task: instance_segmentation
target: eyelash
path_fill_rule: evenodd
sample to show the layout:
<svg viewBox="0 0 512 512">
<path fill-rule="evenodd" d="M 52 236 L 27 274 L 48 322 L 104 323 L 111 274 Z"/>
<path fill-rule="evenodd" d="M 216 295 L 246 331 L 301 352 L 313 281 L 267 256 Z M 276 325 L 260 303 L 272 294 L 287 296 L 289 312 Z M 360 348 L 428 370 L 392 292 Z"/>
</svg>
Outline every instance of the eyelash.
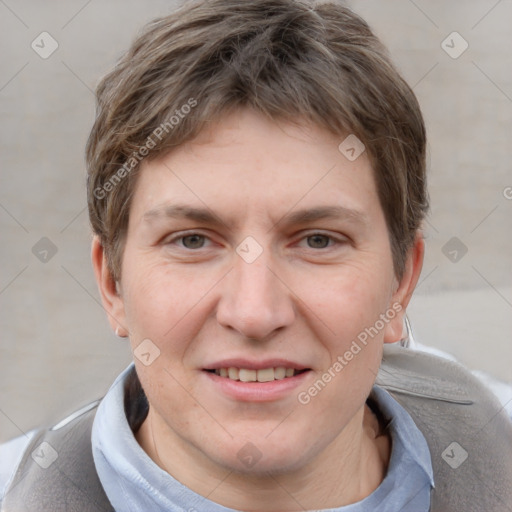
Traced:
<svg viewBox="0 0 512 512">
<path fill-rule="evenodd" d="M 315 231 L 304 235 L 300 240 L 302 240 L 319 235 L 328 239 L 333 242 L 326 247 L 318 248 L 317 249 L 309 247 L 309 249 L 316 251 L 326 250 L 332 248 L 337 245 L 342 245 L 348 242 L 346 240 L 342 239 L 320 232 Z M 170 239 L 165 242 L 165 245 L 170 245 L 177 241 L 182 240 L 189 237 L 195 236 L 202 237 L 207 240 L 209 240 L 209 237 L 199 232 L 188 232 L 190 233 L 181 234 Z M 184 251 L 197 252 L 201 250 L 206 248 L 205 247 L 201 247 L 197 249 L 191 249 L 181 246 L 178 248 L 186 250 Z"/>
</svg>

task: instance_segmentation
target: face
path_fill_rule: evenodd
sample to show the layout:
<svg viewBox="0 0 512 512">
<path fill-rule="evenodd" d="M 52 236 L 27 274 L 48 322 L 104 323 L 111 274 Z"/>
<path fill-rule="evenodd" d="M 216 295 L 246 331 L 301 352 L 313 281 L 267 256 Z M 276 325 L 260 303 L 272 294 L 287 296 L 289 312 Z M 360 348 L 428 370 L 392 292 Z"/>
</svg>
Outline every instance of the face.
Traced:
<svg viewBox="0 0 512 512">
<path fill-rule="evenodd" d="M 351 162 L 337 148 L 345 137 L 338 137 L 310 124 L 300 126 L 272 122 L 251 111 L 245 109 L 231 114 L 192 142 L 183 145 L 166 156 L 143 165 L 132 202 L 118 294 L 109 299 L 109 312 L 129 330 L 136 368 L 149 401 L 156 427 L 166 442 L 188 452 L 194 460 L 244 472 L 286 471 L 305 466 L 323 454 L 328 446 L 360 429 L 362 412 L 379 367 L 383 341 L 396 342 L 402 332 L 403 312 L 411 282 L 409 270 L 399 283 L 394 273 L 387 227 L 366 152 Z"/>
</svg>

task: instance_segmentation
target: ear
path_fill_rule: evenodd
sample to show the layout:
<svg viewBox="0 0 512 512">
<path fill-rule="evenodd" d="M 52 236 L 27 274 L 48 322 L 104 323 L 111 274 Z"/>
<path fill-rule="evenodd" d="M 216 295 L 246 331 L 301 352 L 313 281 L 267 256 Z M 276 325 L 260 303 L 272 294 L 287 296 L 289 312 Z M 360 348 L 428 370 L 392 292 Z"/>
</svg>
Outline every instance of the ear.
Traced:
<svg viewBox="0 0 512 512">
<path fill-rule="evenodd" d="M 104 249 L 97 235 L 93 237 L 91 256 L 96 280 L 100 293 L 104 309 L 107 313 L 108 319 L 112 329 L 119 337 L 127 337 L 129 333 L 126 327 L 126 320 L 124 304 L 120 290 L 119 284 L 114 280 L 108 267 Z"/>
<path fill-rule="evenodd" d="M 413 247 L 409 251 L 406 260 L 404 273 L 401 280 L 397 283 L 397 287 L 391 299 L 390 309 L 396 312 L 395 316 L 386 326 L 384 337 L 384 343 L 394 343 L 402 339 L 403 333 L 406 310 L 421 273 L 424 256 L 424 242 L 422 233 L 418 229 Z"/>
</svg>

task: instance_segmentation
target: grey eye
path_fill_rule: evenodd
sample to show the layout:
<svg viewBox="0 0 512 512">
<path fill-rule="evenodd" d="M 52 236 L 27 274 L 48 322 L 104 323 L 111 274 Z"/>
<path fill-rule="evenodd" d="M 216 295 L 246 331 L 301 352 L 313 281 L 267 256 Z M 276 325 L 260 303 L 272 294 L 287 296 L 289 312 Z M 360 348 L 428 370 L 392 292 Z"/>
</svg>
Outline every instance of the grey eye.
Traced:
<svg viewBox="0 0 512 512">
<path fill-rule="evenodd" d="M 183 241 L 184 246 L 189 249 L 197 249 L 203 247 L 205 239 L 206 238 L 202 235 L 197 234 L 193 234 L 191 235 L 185 236 L 180 239 Z"/>
<path fill-rule="evenodd" d="M 319 234 L 315 234 L 307 237 L 308 240 L 308 245 L 313 248 L 326 248 L 329 244 L 330 237 L 326 235 Z M 310 240 L 314 241 L 312 242 L 314 243 L 310 244 L 309 243 Z"/>
</svg>

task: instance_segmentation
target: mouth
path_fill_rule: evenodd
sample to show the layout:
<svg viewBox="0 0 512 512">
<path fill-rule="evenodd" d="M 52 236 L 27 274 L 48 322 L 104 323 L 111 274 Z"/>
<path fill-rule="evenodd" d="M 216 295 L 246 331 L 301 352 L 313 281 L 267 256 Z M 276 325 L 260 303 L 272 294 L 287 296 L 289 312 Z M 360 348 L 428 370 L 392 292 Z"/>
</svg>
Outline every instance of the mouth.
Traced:
<svg viewBox="0 0 512 512">
<path fill-rule="evenodd" d="M 264 383 L 288 379 L 309 371 L 309 368 L 299 369 L 281 366 L 258 369 L 241 368 L 230 366 L 232 367 L 228 367 L 213 369 L 205 369 L 204 371 L 217 375 L 219 377 L 228 379 L 234 381 L 238 381 L 246 383 Z"/>
<path fill-rule="evenodd" d="M 233 359 L 216 362 L 209 367 L 203 369 L 201 373 L 207 378 L 208 385 L 217 392 L 238 402 L 272 402 L 283 399 L 288 399 L 296 394 L 298 388 L 305 385 L 310 380 L 308 376 L 313 373 L 312 369 L 298 363 L 281 359 L 277 359 L 262 361 L 252 361 L 244 359 Z"/>
<path fill-rule="evenodd" d="M 206 378 L 205 382 L 210 390 L 223 396 L 239 402 L 272 402 L 293 397 L 298 388 L 306 385 L 314 371 L 310 368 L 296 360 L 277 357 L 268 357 L 264 359 L 247 358 L 242 356 L 237 356 L 208 363 L 201 372 Z"/>
</svg>

